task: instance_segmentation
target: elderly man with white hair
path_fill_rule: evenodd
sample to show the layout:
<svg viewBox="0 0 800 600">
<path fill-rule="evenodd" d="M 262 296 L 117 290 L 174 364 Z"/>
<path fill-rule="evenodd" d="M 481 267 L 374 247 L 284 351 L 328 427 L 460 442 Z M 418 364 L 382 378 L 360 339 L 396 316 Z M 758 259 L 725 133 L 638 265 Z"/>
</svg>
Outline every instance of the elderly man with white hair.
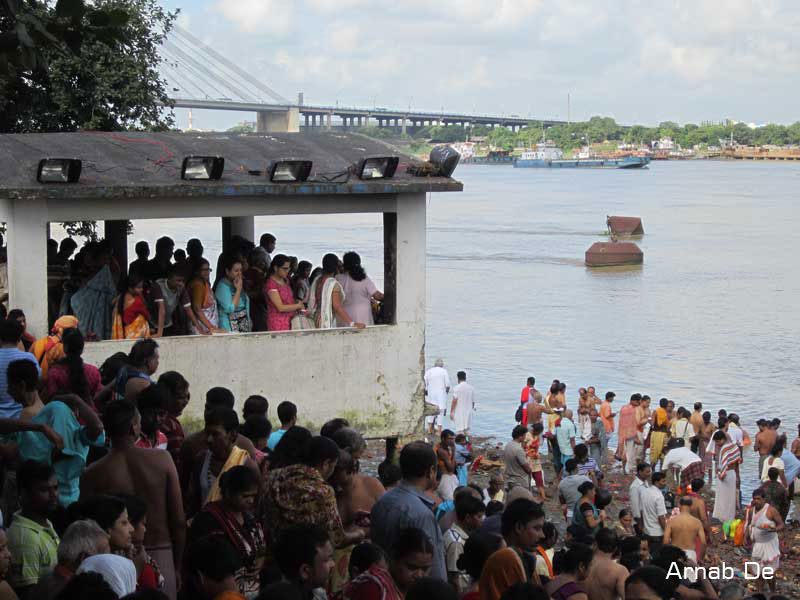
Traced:
<svg viewBox="0 0 800 600">
<path fill-rule="evenodd" d="M 51 600 L 56 597 L 74 575 L 83 561 L 87 558 L 100 554 L 106 554 L 110 553 L 109 536 L 94 520 L 80 520 L 71 524 L 64 533 L 57 548 L 57 564 L 54 570 L 47 576 L 41 579 L 29 596 L 38 600 Z"/>
<path fill-rule="evenodd" d="M 427 417 L 426 421 L 429 427 L 430 433 L 441 433 L 447 417 L 447 401 L 450 388 L 450 380 L 448 372 L 444 368 L 444 361 L 440 358 L 435 361 L 434 367 L 426 371 L 424 377 L 425 394 L 429 403 L 435 405 L 438 409 L 437 415 Z M 434 431 L 435 426 L 438 430 Z"/>
</svg>

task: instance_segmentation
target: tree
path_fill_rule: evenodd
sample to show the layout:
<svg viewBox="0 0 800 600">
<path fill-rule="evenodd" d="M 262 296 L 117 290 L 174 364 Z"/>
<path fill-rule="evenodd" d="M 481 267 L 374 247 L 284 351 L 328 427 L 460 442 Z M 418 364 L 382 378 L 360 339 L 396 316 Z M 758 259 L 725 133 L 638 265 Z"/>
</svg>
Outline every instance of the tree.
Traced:
<svg viewBox="0 0 800 600">
<path fill-rule="evenodd" d="M 165 11 L 153 0 L 64 0 L 39 2 L 35 0 L 0 0 L 0 133 L 60 132 L 82 130 L 166 130 L 175 124 L 165 81 L 157 69 L 162 62 L 157 49 L 173 25 L 177 13 Z M 91 221 L 69 224 L 67 229 L 90 239 L 96 237 L 96 224 Z"/>
</svg>

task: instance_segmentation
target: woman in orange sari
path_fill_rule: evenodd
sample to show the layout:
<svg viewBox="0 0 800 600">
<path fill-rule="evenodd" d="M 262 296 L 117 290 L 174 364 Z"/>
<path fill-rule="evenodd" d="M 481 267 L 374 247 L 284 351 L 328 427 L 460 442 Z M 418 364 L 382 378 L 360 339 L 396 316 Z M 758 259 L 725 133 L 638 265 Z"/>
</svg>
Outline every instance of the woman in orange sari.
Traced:
<svg viewBox="0 0 800 600">
<path fill-rule="evenodd" d="M 112 328 L 112 340 L 150 338 L 149 320 L 150 316 L 143 296 L 144 286 L 143 278 L 135 272 L 129 275 L 125 289 L 115 301 L 115 305 Z"/>
<path fill-rule="evenodd" d="M 201 257 L 197 262 L 195 271 L 191 280 L 188 285 L 189 292 L 191 299 L 192 309 L 197 319 L 200 331 L 192 325 L 193 334 L 224 333 L 228 333 L 219 327 L 219 318 L 217 304 L 210 281 L 211 268 L 209 262 Z"/>
<path fill-rule="evenodd" d="M 64 330 L 72 328 L 77 328 L 79 323 L 76 317 L 69 315 L 65 315 L 56 320 L 51 330 L 52 335 L 36 340 L 32 346 L 30 351 L 41 364 L 42 378 L 46 377 L 50 365 L 65 357 L 61 338 Z"/>
</svg>

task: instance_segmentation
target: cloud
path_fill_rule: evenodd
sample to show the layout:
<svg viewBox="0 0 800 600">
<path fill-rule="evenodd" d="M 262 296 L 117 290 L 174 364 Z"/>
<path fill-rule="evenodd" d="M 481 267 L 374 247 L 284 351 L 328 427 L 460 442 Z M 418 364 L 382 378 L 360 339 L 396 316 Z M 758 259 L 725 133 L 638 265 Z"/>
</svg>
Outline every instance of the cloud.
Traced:
<svg viewBox="0 0 800 600">
<path fill-rule="evenodd" d="M 736 118 L 747 121 L 792 121 L 797 119 L 793 98 L 800 94 L 796 69 L 800 61 L 800 45 L 795 36 L 800 27 L 800 3 L 793 0 L 673 0 L 646 4 L 640 0 L 575 0 L 568 2 L 537 0 L 409 0 L 399 3 L 359 0 L 206 0 L 183 10 L 194 31 L 245 69 L 264 74 L 266 84 L 288 97 L 303 89 L 307 103 L 402 107 L 412 103 L 417 109 L 514 113 L 542 117 L 565 116 L 566 94 L 573 98 L 573 119 L 608 113 L 623 122 Z"/>
</svg>

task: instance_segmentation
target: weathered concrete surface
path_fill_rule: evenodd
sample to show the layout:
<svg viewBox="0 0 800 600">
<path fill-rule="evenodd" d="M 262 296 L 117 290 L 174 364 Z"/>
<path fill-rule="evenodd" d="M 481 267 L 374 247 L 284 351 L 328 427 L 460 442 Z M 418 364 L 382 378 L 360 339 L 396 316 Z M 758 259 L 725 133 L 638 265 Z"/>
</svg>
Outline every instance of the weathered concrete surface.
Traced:
<svg viewBox="0 0 800 600">
<path fill-rule="evenodd" d="M 160 366 L 156 376 L 171 370 L 179 371 L 190 383 L 191 401 L 184 414 L 191 418 L 202 418 L 205 392 L 212 387 L 223 386 L 232 390 L 236 398 L 236 409 L 239 413 L 244 401 L 250 394 L 262 394 L 270 400 L 270 421 L 277 423 L 276 408 L 281 401 L 288 400 L 298 405 L 300 424 L 317 429 L 326 421 L 334 417 L 345 417 L 370 438 L 403 435 L 416 431 L 422 415 L 424 404 L 421 381 L 420 355 L 424 342 L 423 330 L 418 324 L 408 323 L 391 326 L 374 326 L 364 330 L 344 329 L 165 338 L 158 341 L 160 348 Z M 84 354 L 85 361 L 98 365 L 115 352 L 129 352 L 131 341 L 105 341 L 87 344 Z"/>
</svg>

